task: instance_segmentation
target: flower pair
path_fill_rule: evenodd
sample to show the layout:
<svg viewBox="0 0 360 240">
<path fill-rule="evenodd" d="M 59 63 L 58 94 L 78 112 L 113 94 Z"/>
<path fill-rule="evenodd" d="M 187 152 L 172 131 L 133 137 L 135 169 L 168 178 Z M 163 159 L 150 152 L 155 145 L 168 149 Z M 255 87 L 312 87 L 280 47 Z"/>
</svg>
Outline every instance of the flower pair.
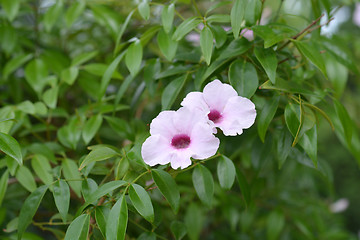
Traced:
<svg viewBox="0 0 360 240">
<path fill-rule="evenodd" d="M 249 99 L 239 96 L 235 90 L 228 84 L 223 84 L 218 80 L 214 80 L 205 86 L 203 92 L 190 92 L 181 103 L 182 107 L 176 111 L 163 111 L 150 123 L 150 132 L 151 136 L 143 143 L 141 151 L 142 156 L 146 164 L 153 166 L 159 164 L 163 165 L 170 163 L 172 168 L 176 169 L 179 168 L 183 169 L 191 165 L 191 158 L 198 159 L 205 159 L 214 155 L 218 149 L 220 141 L 214 135 L 217 127 L 223 131 L 224 135 L 233 136 L 242 134 L 243 130 L 250 127 L 254 123 L 256 115 L 255 105 Z"/>
</svg>

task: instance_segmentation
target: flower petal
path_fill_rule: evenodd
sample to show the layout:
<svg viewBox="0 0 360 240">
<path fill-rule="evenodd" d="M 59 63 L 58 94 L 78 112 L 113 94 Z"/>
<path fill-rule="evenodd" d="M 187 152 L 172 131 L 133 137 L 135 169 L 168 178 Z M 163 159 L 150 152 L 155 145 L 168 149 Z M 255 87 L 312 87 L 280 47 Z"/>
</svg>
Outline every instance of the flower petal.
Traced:
<svg viewBox="0 0 360 240">
<path fill-rule="evenodd" d="M 169 155 L 172 153 L 172 150 L 169 143 L 166 138 L 158 134 L 157 135 L 153 135 L 147 138 L 143 144 L 141 150 L 141 154 L 143 159 L 145 163 L 151 166 L 153 166 L 159 164 L 163 165 L 169 163 L 170 161 Z"/>
<path fill-rule="evenodd" d="M 191 92 L 187 94 L 187 95 L 183 100 L 181 103 L 181 105 L 190 109 L 191 110 L 197 110 L 203 112 L 204 114 L 208 114 L 210 111 L 209 107 L 206 103 L 203 96 L 203 93 L 199 92 Z"/>
<path fill-rule="evenodd" d="M 150 134 L 153 135 L 159 134 L 168 139 L 169 139 L 173 138 L 171 137 L 176 134 L 176 129 L 173 122 L 173 119 L 176 113 L 175 111 L 161 111 L 157 117 L 153 119 L 150 125 Z"/>
<path fill-rule="evenodd" d="M 224 135 L 230 136 L 234 136 L 238 134 L 242 134 L 243 130 L 248 128 L 253 125 L 256 117 L 256 113 L 255 106 L 249 99 L 243 97 L 237 96 L 229 99 L 224 109 L 223 114 L 223 121 L 215 125 L 223 131 Z"/>
<path fill-rule="evenodd" d="M 170 155 L 170 159 L 171 167 L 174 169 L 178 169 L 179 167 L 182 169 L 183 169 L 191 165 L 192 163 L 191 158 L 190 160 L 191 152 L 192 151 L 187 150 L 183 150 L 175 151 Z"/>
<path fill-rule="evenodd" d="M 203 96 L 206 102 L 210 109 L 211 110 L 216 110 L 220 112 L 220 114 L 223 110 L 227 102 L 230 98 L 238 95 L 234 88 L 230 85 L 228 84 L 224 84 L 218 80 L 214 80 L 206 85 L 204 88 L 203 92 Z"/>
<path fill-rule="evenodd" d="M 173 119 L 173 123 L 178 133 L 190 135 L 194 126 L 198 123 L 202 123 L 207 124 L 208 120 L 207 115 L 201 112 L 196 110 L 192 111 L 188 108 L 187 107 L 183 107 L 179 109 L 178 109 L 175 114 Z"/>
<path fill-rule="evenodd" d="M 208 158 L 212 156 L 216 153 L 220 143 L 219 139 L 215 137 L 212 133 L 213 133 L 213 129 L 210 125 L 206 124 L 199 123 L 195 125 L 191 134 L 191 143 L 189 147 L 189 148 L 193 153 L 191 157 L 195 159 L 204 159 Z"/>
</svg>

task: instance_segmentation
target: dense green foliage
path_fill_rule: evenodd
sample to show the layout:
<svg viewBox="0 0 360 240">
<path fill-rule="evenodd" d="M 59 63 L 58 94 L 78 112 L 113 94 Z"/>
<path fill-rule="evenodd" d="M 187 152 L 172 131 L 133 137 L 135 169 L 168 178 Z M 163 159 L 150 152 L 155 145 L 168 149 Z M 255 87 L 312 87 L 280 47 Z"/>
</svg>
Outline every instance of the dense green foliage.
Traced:
<svg viewBox="0 0 360 240">
<path fill-rule="evenodd" d="M 1 239 L 254 239 L 356 239 L 353 226 L 346 223 L 344 216 L 332 212 L 329 206 L 341 196 L 355 197 L 350 192 L 359 191 L 357 182 L 344 180 L 347 170 L 359 178 L 360 149 L 359 126 L 359 70 L 356 63 L 360 58 L 360 36 L 352 32 L 357 27 L 349 21 L 332 36 L 325 36 L 319 31 L 331 21 L 321 21 L 324 12 L 330 19 L 343 5 L 354 11 L 355 5 L 350 1 L 314 0 L 310 1 L 270 0 L 200 1 L 180 0 L 176 1 L 56 0 L 0 0 L 0 151 L 0 213 Z M 149 167 L 143 161 L 140 153 L 141 145 L 149 135 L 149 123 L 162 110 L 177 109 L 184 96 L 191 91 L 201 91 L 206 83 L 214 79 L 231 84 L 240 95 L 251 99 L 256 104 L 257 116 L 254 126 L 235 137 L 224 137 L 221 132 L 217 133 L 221 143 L 218 153 L 209 159 L 195 162 L 188 168 L 176 171 L 168 166 Z M 358 223 L 360 205 L 350 205 L 354 210 L 347 218 Z M 252 32 L 254 39 L 244 38 Z"/>
</svg>

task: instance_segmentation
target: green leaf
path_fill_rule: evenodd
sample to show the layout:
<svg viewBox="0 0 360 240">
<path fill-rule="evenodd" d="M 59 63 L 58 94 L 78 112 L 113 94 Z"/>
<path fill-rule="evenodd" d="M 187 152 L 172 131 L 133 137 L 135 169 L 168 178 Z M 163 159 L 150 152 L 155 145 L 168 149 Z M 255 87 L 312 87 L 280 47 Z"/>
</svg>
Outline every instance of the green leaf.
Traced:
<svg viewBox="0 0 360 240">
<path fill-rule="evenodd" d="M 50 32 L 52 28 L 58 20 L 63 10 L 63 1 L 61 0 L 59 0 L 55 2 L 55 4 L 50 7 L 46 12 L 44 16 L 44 20 L 43 21 L 45 28 L 47 32 Z"/>
<path fill-rule="evenodd" d="M 320 55 L 320 51 L 315 45 L 308 43 L 297 41 L 293 41 L 293 42 L 301 54 L 303 55 L 308 59 L 323 73 L 326 78 L 327 76 L 324 60 L 321 54 Z"/>
<path fill-rule="evenodd" d="M 29 224 L 31 223 L 32 219 L 36 212 L 39 206 L 42 199 L 48 188 L 46 185 L 42 185 L 31 193 L 26 199 L 23 204 L 20 211 L 18 225 L 18 240 L 22 239 L 22 236 L 26 229 Z"/>
<path fill-rule="evenodd" d="M 73 24 L 78 17 L 82 14 L 85 9 L 85 1 L 81 0 L 82 1 L 77 1 L 73 3 L 72 4 L 68 9 L 66 12 L 65 18 L 66 26 L 69 27 Z"/>
<path fill-rule="evenodd" d="M 101 161 L 108 159 L 117 155 L 118 155 L 118 153 L 112 149 L 107 147 L 99 147 L 101 148 L 97 148 L 89 153 L 82 162 L 79 168 L 79 170 L 80 170 L 92 162 Z"/>
<path fill-rule="evenodd" d="M 35 114 L 35 108 L 33 103 L 27 100 L 23 102 L 21 102 L 21 103 L 17 105 L 17 109 L 25 113 L 30 114 Z"/>
<path fill-rule="evenodd" d="M 274 211 L 268 216 L 267 221 L 267 239 L 270 240 L 274 240 L 279 239 L 280 234 L 285 224 L 285 219 L 284 215 L 277 211 Z"/>
<path fill-rule="evenodd" d="M 17 161 L 21 166 L 23 162 L 23 160 L 21 150 L 19 143 L 11 136 L 7 134 L 3 133 L 0 132 L 0 150 Z"/>
<path fill-rule="evenodd" d="M 159 45 L 160 50 L 165 57 L 168 61 L 172 61 L 172 60 L 175 56 L 177 50 L 178 42 L 172 40 L 170 35 L 166 33 L 163 29 L 161 29 L 158 34 L 157 37 L 158 47 Z"/>
<path fill-rule="evenodd" d="M 152 59 L 148 61 L 147 60 L 147 65 L 144 67 L 143 76 L 146 86 L 147 89 L 151 97 L 152 96 L 153 97 L 156 93 L 156 87 L 155 76 L 160 73 L 161 69 L 160 59 L 158 58 L 156 59 Z"/>
<path fill-rule="evenodd" d="M 120 43 L 122 36 L 130 21 L 132 16 L 135 11 L 135 9 L 133 10 L 129 13 L 121 27 L 121 28 L 117 36 L 116 40 L 116 44 L 114 50 L 114 55 L 118 53 L 121 49 L 120 47 Z"/>
<path fill-rule="evenodd" d="M 38 115 L 46 115 L 48 110 L 46 106 L 43 102 L 38 102 L 34 103 L 35 114 Z"/>
<path fill-rule="evenodd" d="M 245 201 L 245 203 L 247 207 L 250 205 L 251 201 L 251 189 L 245 177 L 240 169 L 236 169 L 236 175 L 239 186 L 243 197 Z"/>
<path fill-rule="evenodd" d="M 69 180 L 68 183 L 70 186 L 74 191 L 79 198 L 81 197 L 81 176 L 79 170 L 78 172 L 78 167 L 75 161 L 65 158 L 62 162 L 62 168 L 64 176 L 66 180 Z"/>
<path fill-rule="evenodd" d="M 78 66 L 86 62 L 95 57 L 98 53 L 98 51 L 92 51 L 90 52 L 85 52 L 78 55 L 74 57 L 72 61 L 71 66 L 76 67 L 74 66 Z"/>
<path fill-rule="evenodd" d="M 279 169 L 281 169 L 290 152 L 291 148 L 292 141 L 292 137 L 290 133 L 285 129 L 283 130 L 282 130 L 278 140 L 277 141 L 277 151 L 278 165 Z"/>
<path fill-rule="evenodd" d="M 6 15 L 10 22 L 12 22 L 14 20 L 18 13 L 20 6 L 21 1 L 19 0 L 3 0 L 1 1 L 2 7 L 6 14 Z"/>
<path fill-rule="evenodd" d="M 209 27 L 205 26 L 201 32 L 200 35 L 200 44 L 203 55 L 207 64 L 209 65 L 211 60 L 213 45 L 213 35 Z"/>
<path fill-rule="evenodd" d="M 243 19 L 245 14 L 245 11 L 248 0 L 235 0 L 234 3 L 233 7 L 232 7 L 230 16 L 231 20 L 231 25 L 234 37 L 236 39 L 238 38 L 242 24 Z"/>
<path fill-rule="evenodd" d="M 5 24 L 7 25 L 4 25 L 0 26 L 0 45 L 2 49 L 2 51 L 6 53 L 7 56 L 11 55 L 13 52 L 18 43 L 18 39 L 19 37 L 15 28 L 11 25 Z M 4 0 L 2 1 L 6 1 L 8 0 Z"/>
<path fill-rule="evenodd" d="M 335 97 L 339 99 L 342 96 L 346 86 L 349 74 L 348 68 L 342 64 L 338 62 L 335 58 L 330 55 L 328 55 L 325 60 L 327 73 L 328 77 L 332 84 L 333 88 L 335 91 Z"/>
<path fill-rule="evenodd" d="M 133 204 L 136 210 L 148 221 L 152 223 L 154 220 L 154 212 L 150 197 L 149 196 L 145 189 L 139 185 L 135 184 L 131 184 L 129 190 L 129 194 L 131 201 Z"/>
<path fill-rule="evenodd" d="M 177 28 L 173 35 L 173 40 L 178 41 L 182 39 L 186 34 L 193 30 L 196 26 L 202 22 L 201 20 L 196 17 L 191 17 L 182 22 Z"/>
<path fill-rule="evenodd" d="M 200 199 L 205 205 L 210 206 L 212 205 L 212 203 L 214 192 L 214 181 L 211 173 L 205 166 L 201 165 L 197 165 L 194 170 L 192 174 L 192 179 L 196 192 Z"/>
<path fill-rule="evenodd" d="M 35 180 L 31 172 L 26 166 L 22 165 L 20 165 L 15 175 L 16 179 L 18 180 L 20 184 L 30 192 L 33 192 L 36 188 L 37 187 L 35 181 Z"/>
<path fill-rule="evenodd" d="M 173 221 L 170 226 L 171 231 L 173 234 L 176 240 L 180 240 L 185 236 L 187 232 L 186 225 L 183 223 L 179 221 Z"/>
<path fill-rule="evenodd" d="M 94 192 L 98 189 L 98 185 L 97 184 L 94 180 L 90 178 L 87 178 L 82 181 L 82 190 L 81 188 L 83 199 L 84 197 L 85 202 L 89 202 L 88 201 L 91 197 Z M 91 168 L 91 164 L 89 167 Z"/>
<path fill-rule="evenodd" d="M 351 119 L 346 109 L 345 108 L 338 100 L 334 99 L 333 100 L 335 111 L 343 129 L 344 135 L 348 145 L 351 145 L 353 130 L 353 124 Z"/>
<path fill-rule="evenodd" d="M 3 75 L 4 79 L 7 79 L 10 74 L 12 73 L 21 66 L 28 61 L 33 57 L 33 54 L 22 54 L 13 58 L 5 64 L 4 68 L 3 69 Z"/>
<path fill-rule="evenodd" d="M 280 98 L 278 96 L 271 98 L 271 101 L 266 101 L 262 109 L 259 113 L 257 121 L 258 121 L 258 132 L 259 136 L 263 143 L 265 140 L 265 138 L 266 132 L 270 123 L 274 117 L 279 104 L 279 102 Z"/>
<path fill-rule="evenodd" d="M 102 121 L 103 119 L 101 114 L 98 114 L 91 117 L 91 118 L 87 120 L 83 128 L 82 132 L 82 136 L 85 143 L 87 145 L 95 135 L 99 129 L 102 123 Z"/>
<path fill-rule="evenodd" d="M 138 6 L 138 10 L 141 16 L 144 20 L 148 20 L 150 16 L 150 8 L 149 4 L 147 0 L 142 0 L 140 4 Z"/>
<path fill-rule="evenodd" d="M 160 191 L 169 203 L 174 212 L 177 213 L 179 209 L 180 201 L 180 194 L 177 186 L 175 181 L 170 174 L 162 170 L 154 169 L 152 171 L 152 175 L 154 180 Z"/>
<path fill-rule="evenodd" d="M 80 120 L 76 118 L 72 118 L 69 123 L 69 124 L 62 127 L 58 130 L 57 134 L 58 138 L 63 145 L 70 148 L 75 149 L 76 149 L 77 145 L 80 140 L 81 136 L 81 130 L 79 120 L 80 122 Z"/>
<path fill-rule="evenodd" d="M 61 81 L 65 82 L 69 85 L 72 86 L 75 81 L 78 75 L 79 71 L 80 70 L 76 67 L 70 67 L 66 69 L 64 69 L 61 73 Z"/>
<path fill-rule="evenodd" d="M 56 86 L 51 88 L 50 88 L 45 91 L 42 97 L 43 99 L 43 100 L 48 107 L 53 109 L 56 108 L 58 98 L 58 94 L 59 90 L 58 86 Z"/>
<path fill-rule="evenodd" d="M 9 170 L 5 171 L 2 175 L 0 179 L 0 207 L 1 205 L 3 200 L 6 192 L 8 183 L 9 175 L 9 171 L 7 171 Z"/>
<path fill-rule="evenodd" d="M 193 204 L 195 203 L 190 203 L 190 204 L 187 208 L 185 216 L 185 223 L 187 230 L 188 235 L 190 239 L 191 240 L 198 240 L 201 232 L 203 228 L 204 219 L 202 211 L 200 206 Z"/>
<path fill-rule="evenodd" d="M 142 45 L 141 44 L 140 40 L 137 40 L 131 44 L 128 48 L 126 52 L 125 59 L 125 63 L 130 72 L 132 76 L 135 76 L 138 72 L 140 69 L 143 53 Z"/>
<path fill-rule="evenodd" d="M 259 20 L 261 14 L 262 8 L 262 4 L 261 0 L 252 0 L 248 1 L 244 15 L 244 19 L 245 19 L 247 25 L 251 26 L 256 24 L 257 20 Z"/>
<path fill-rule="evenodd" d="M 110 212 L 107 220 L 106 231 L 106 239 L 111 240 L 124 240 L 127 226 L 128 218 L 128 210 L 126 201 L 124 195 L 122 195 L 112 208 Z"/>
<path fill-rule="evenodd" d="M 227 60 L 230 58 L 235 57 L 241 55 L 250 49 L 251 45 L 249 41 L 245 38 L 239 38 L 241 39 L 236 39 L 234 40 L 225 48 L 217 59 L 218 60 L 226 59 Z"/>
<path fill-rule="evenodd" d="M 86 202 L 90 204 L 94 202 L 100 198 L 101 197 L 122 186 L 123 186 L 127 183 L 126 181 L 118 180 L 117 181 L 113 181 L 106 183 L 95 190 L 87 200 Z"/>
<path fill-rule="evenodd" d="M 156 234 L 153 232 L 144 232 L 136 239 L 139 240 L 156 240 Z"/>
<path fill-rule="evenodd" d="M 55 204 L 59 212 L 64 223 L 66 223 L 67 219 L 68 209 L 69 211 L 70 197 L 70 189 L 66 181 L 60 179 L 54 183 L 53 195 L 55 202 Z"/>
<path fill-rule="evenodd" d="M 112 77 L 117 67 L 124 56 L 125 54 L 125 52 L 123 52 L 116 57 L 108 67 L 105 72 L 101 80 L 101 85 L 99 95 L 99 99 L 103 97 L 109 84 Z"/>
<path fill-rule="evenodd" d="M 66 233 L 64 240 L 86 240 L 88 235 L 89 229 L 90 219 L 90 215 L 86 214 L 82 214 L 72 221 L 67 230 Z"/>
<path fill-rule="evenodd" d="M 96 76 L 101 76 L 101 77 L 105 74 L 107 69 L 109 66 L 105 64 L 101 63 L 92 63 L 82 66 L 82 69 Z M 112 75 L 111 78 L 118 79 L 123 79 L 123 77 L 119 72 L 115 70 Z"/>
<path fill-rule="evenodd" d="M 185 83 L 187 78 L 187 74 L 184 75 L 174 80 L 166 86 L 162 94 L 161 100 L 162 110 L 165 110 L 170 109 L 173 104 L 178 96 L 183 87 Z"/>
<path fill-rule="evenodd" d="M 99 228 L 101 232 L 105 239 L 106 233 L 106 226 L 107 224 L 105 214 L 103 209 L 105 209 L 105 207 L 101 206 L 99 206 L 95 208 L 95 218 L 97 225 Z"/>
<path fill-rule="evenodd" d="M 175 11 L 175 7 L 174 3 L 169 4 L 171 5 L 164 5 L 163 10 L 162 8 L 161 18 L 162 24 L 164 29 L 166 33 L 169 33 L 172 27 Z"/>
<path fill-rule="evenodd" d="M 251 98 L 257 90 L 259 82 L 256 70 L 254 66 L 250 63 L 245 61 L 246 60 L 235 60 L 230 66 L 228 77 L 231 84 L 235 89 L 238 93 L 240 97 L 241 96 L 248 98 Z"/>
<path fill-rule="evenodd" d="M 255 50 L 254 52 L 257 59 L 260 63 L 264 69 L 267 75 L 272 83 L 275 84 L 276 77 L 277 61 L 276 55 L 274 51 L 270 48 L 266 49 L 260 48 L 255 48 Z"/>
<path fill-rule="evenodd" d="M 234 182 L 236 174 L 236 171 L 234 163 L 228 158 L 226 156 L 222 155 L 219 159 L 218 161 L 217 168 L 217 173 L 219 181 L 221 187 L 226 190 L 230 190 Z"/>
<path fill-rule="evenodd" d="M 53 177 L 51 173 L 52 168 L 48 160 L 45 156 L 38 154 L 37 154 L 32 158 L 31 163 L 33 169 L 36 174 L 43 182 L 44 183 L 49 186 L 51 185 L 53 181 Z"/>
<path fill-rule="evenodd" d="M 212 25 L 211 28 L 211 30 L 214 36 L 215 41 L 215 45 L 217 49 L 218 48 L 222 47 L 225 43 L 227 39 L 227 34 L 225 30 L 220 26 L 216 25 Z"/>
<path fill-rule="evenodd" d="M 214 14 L 208 17 L 206 17 L 206 22 L 209 23 L 213 22 L 224 23 L 228 23 L 232 20 L 230 20 L 230 16 L 227 14 Z"/>
<path fill-rule="evenodd" d="M 40 59 L 35 59 L 30 62 L 29 62 L 25 68 L 25 77 L 29 84 L 37 93 L 41 93 L 46 84 L 46 78 L 48 74 L 48 70 L 44 62 Z"/>
</svg>

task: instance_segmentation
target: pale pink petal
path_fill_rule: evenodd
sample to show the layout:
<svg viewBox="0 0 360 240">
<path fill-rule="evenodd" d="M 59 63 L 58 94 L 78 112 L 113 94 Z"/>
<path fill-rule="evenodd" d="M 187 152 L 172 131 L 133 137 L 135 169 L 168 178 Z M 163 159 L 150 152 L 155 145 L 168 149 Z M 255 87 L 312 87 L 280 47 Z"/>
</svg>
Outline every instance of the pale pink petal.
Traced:
<svg viewBox="0 0 360 240">
<path fill-rule="evenodd" d="M 205 113 L 203 114 L 207 114 L 210 112 L 209 107 L 206 103 L 203 97 L 203 93 L 199 92 L 191 92 L 187 94 L 187 95 L 183 100 L 181 103 L 181 105 L 188 108 L 192 110 L 197 110 L 203 112 Z"/>
<path fill-rule="evenodd" d="M 176 132 L 176 129 L 174 125 L 172 120 L 174 117 L 176 113 L 175 111 L 162 111 L 157 117 L 153 119 L 150 125 L 150 134 L 153 135 L 159 134 L 167 138 L 171 138 Z"/>
<path fill-rule="evenodd" d="M 190 135 L 195 124 L 202 122 L 204 124 L 206 124 L 208 120 L 207 115 L 199 111 L 191 111 L 189 108 L 183 107 L 179 109 L 178 109 L 175 114 L 173 120 L 174 125 L 178 133 L 186 134 L 190 136 Z"/>
<path fill-rule="evenodd" d="M 222 130 L 225 135 L 232 136 L 239 134 L 242 134 L 243 130 L 248 128 L 253 125 L 256 117 L 256 113 L 255 106 L 249 99 L 243 97 L 237 96 L 229 99 L 224 109 L 223 114 L 223 121 L 215 125 Z"/>
<path fill-rule="evenodd" d="M 189 148 L 193 153 L 192 157 L 195 159 L 205 159 L 210 157 L 214 155 L 217 151 L 220 143 L 219 139 L 215 137 L 212 133 L 212 129 L 210 125 L 201 124 L 201 123 L 196 125 L 195 125 L 191 134 L 191 138 L 192 140 L 190 145 Z"/>
<path fill-rule="evenodd" d="M 169 157 L 172 151 L 172 150 L 169 143 L 167 139 L 162 136 L 157 134 L 158 135 L 153 135 L 147 138 L 143 144 L 142 146 L 141 153 L 143 159 L 145 163 L 151 166 L 153 166 L 157 164 L 159 164 L 163 165 L 169 163 L 170 161 Z"/>
<path fill-rule="evenodd" d="M 187 149 L 188 150 L 175 151 L 170 155 L 170 159 L 171 167 L 174 169 L 178 169 L 179 167 L 182 169 L 183 169 L 191 165 L 192 162 L 190 158 L 191 154 L 192 154 L 191 151 Z"/>
<path fill-rule="evenodd" d="M 206 85 L 204 88 L 203 92 L 205 101 L 211 110 L 216 110 L 220 112 L 222 112 L 227 102 L 230 98 L 238 95 L 237 93 L 232 86 L 228 84 L 224 84 L 218 80 L 214 80 Z"/>
</svg>

